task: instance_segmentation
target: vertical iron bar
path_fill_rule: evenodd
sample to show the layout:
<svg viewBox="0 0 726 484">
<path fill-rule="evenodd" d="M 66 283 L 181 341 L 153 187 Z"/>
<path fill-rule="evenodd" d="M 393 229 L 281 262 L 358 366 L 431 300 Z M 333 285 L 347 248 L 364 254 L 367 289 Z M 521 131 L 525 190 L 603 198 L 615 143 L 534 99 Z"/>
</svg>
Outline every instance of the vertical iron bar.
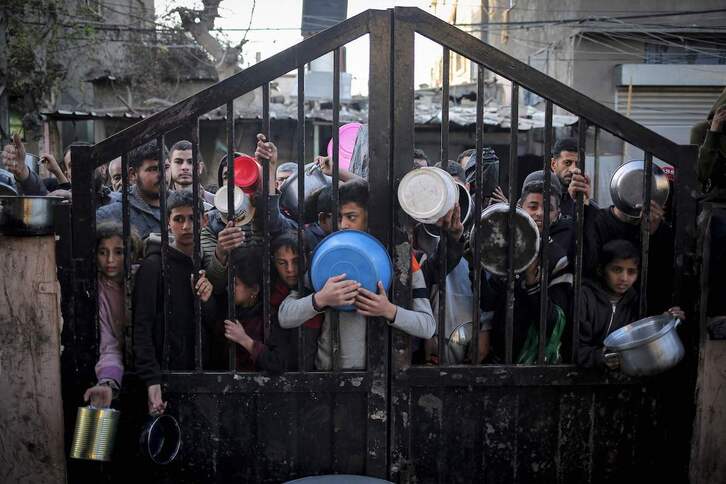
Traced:
<svg viewBox="0 0 726 484">
<path fill-rule="evenodd" d="M 640 305 L 639 309 L 641 318 L 646 316 L 648 311 L 647 296 L 650 234 L 649 227 L 651 210 L 652 188 L 653 157 L 651 153 L 646 152 L 644 157 L 643 186 L 643 201 L 642 214 L 640 228 L 641 250 L 640 285 Z"/>
<path fill-rule="evenodd" d="M 340 48 L 335 48 L 333 55 L 333 100 L 332 123 L 333 146 L 332 173 L 333 177 L 332 186 L 332 223 L 333 231 L 338 231 L 339 197 L 338 189 L 339 185 L 339 121 L 340 99 Z M 331 315 L 332 368 L 334 372 L 339 371 L 338 357 L 340 348 L 339 315 L 337 311 L 333 311 Z"/>
<path fill-rule="evenodd" d="M 438 296 L 437 335 L 439 366 L 446 366 L 447 362 L 445 356 L 446 340 L 447 336 L 446 331 L 446 283 L 447 269 L 446 265 L 447 249 L 447 235 L 441 227 L 438 248 L 438 256 L 440 267 L 438 278 Z M 441 168 L 448 173 L 449 125 L 450 60 L 450 50 L 444 46 L 442 50 L 442 83 L 440 149 L 440 156 Z"/>
<path fill-rule="evenodd" d="M 582 287 L 584 223 L 584 197 L 581 192 L 577 194 L 576 205 L 576 244 L 574 284 L 573 329 L 572 336 L 572 362 L 576 361 L 577 350 L 579 343 L 581 307 L 582 307 L 582 298 L 581 291 Z M 585 174 L 586 162 L 586 144 L 587 122 L 584 117 L 580 117 L 578 121 L 578 156 L 577 165 L 583 175 Z"/>
<path fill-rule="evenodd" d="M 388 251 L 392 249 L 392 237 L 395 205 L 393 201 L 391 141 L 392 137 L 391 119 L 392 111 L 392 36 L 393 10 L 373 12 L 370 21 L 370 51 L 377 54 L 369 56 L 369 111 L 368 116 L 369 138 L 368 150 L 369 160 L 374 160 L 378 168 L 369 172 L 370 200 L 369 211 L 377 215 L 369 219 L 368 232 L 380 240 Z M 391 453 L 389 446 L 394 419 L 390 404 L 391 398 L 389 363 L 392 353 L 389 347 L 391 329 L 379 319 L 368 318 L 366 322 L 366 371 L 371 377 L 372 390 L 367 399 L 366 411 L 368 416 L 365 430 L 367 451 L 365 475 L 386 478 L 389 474 Z M 373 416 L 388 415 L 384 420 Z"/>
<path fill-rule="evenodd" d="M 169 342 L 168 334 L 170 323 L 170 287 L 167 280 L 168 274 L 168 246 L 169 242 L 167 209 L 166 211 L 167 188 L 165 170 L 164 141 L 163 135 L 156 138 L 158 158 L 158 168 L 160 183 L 160 221 L 161 243 L 161 283 L 163 287 L 162 294 L 163 320 L 163 330 L 162 365 L 163 370 L 168 371 L 170 363 Z"/>
<path fill-rule="evenodd" d="M 193 280 L 196 284 L 199 278 L 199 273 L 202 267 L 201 260 L 201 242 L 200 238 L 201 230 L 201 218 L 204 212 L 200 213 L 200 191 L 201 187 L 199 177 L 199 147 L 198 118 L 195 118 L 191 124 L 190 140 L 192 145 L 193 209 L 193 235 L 194 239 L 193 244 Z M 202 318 L 201 299 L 195 295 L 194 299 L 195 349 L 195 372 L 202 372 L 202 357 L 203 353 L 202 348 Z"/>
<path fill-rule="evenodd" d="M 599 192 L 600 174 L 599 142 L 600 132 L 600 126 L 595 125 L 595 131 L 593 141 L 593 173 L 592 194 L 593 198 L 597 198 Z"/>
<path fill-rule="evenodd" d="M 265 236 L 265 242 L 263 246 L 263 311 L 264 337 L 266 341 L 269 336 L 271 329 L 270 300 L 271 292 L 271 268 L 270 211 L 270 194 L 269 179 L 271 175 L 276 178 L 276 174 L 270 174 L 270 170 L 269 163 L 263 163 L 262 190 L 262 206 L 263 214 L 262 225 Z M 269 110 L 270 102 L 270 87 L 269 82 L 265 82 L 262 86 L 262 133 L 269 142 L 271 140 L 270 119 L 270 114 Z"/>
<path fill-rule="evenodd" d="M 480 223 L 483 200 L 482 179 L 483 121 L 484 79 L 484 69 L 482 65 L 477 65 L 477 93 L 475 138 L 476 142 L 475 152 L 476 160 L 476 175 L 474 187 L 474 206 L 473 215 L 474 219 L 473 232 L 473 253 L 473 265 L 472 269 L 474 278 L 473 285 L 473 320 L 471 353 L 470 360 L 475 365 L 480 363 L 479 354 L 480 350 L 479 343 L 481 309 L 480 307 L 481 273 Z"/>
<path fill-rule="evenodd" d="M 234 165 L 235 151 L 234 147 L 235 143 L 235 123 L 234 100 L 227 102 L 226 108 L 227 124 L 227 187 L 228 191 L 227 208 L 227 220 L 236 224 L 235 220 L 234 199 Z M 234 284 L 234 273 L 232 261 L 232 250 L 227 255 L 227 319 L 231 320 L 235 320 Z M 237 371 L 237 364 L 236 343 L 228 341 L 227 345 L 228 349 L 228 360 L 229 370 L 233 373 Z"/>
<path fill-rule="evenodd" d="M 297 177 L 298 189 L 298 198 L 297 202 L 298 210 L 298 226 L 297 230 L 299 254 L 304 254 L 303 230 L 304 226 L 303 210 L 304 204 L 304 181 L 305 159 L 305 91 L 304 87 L 305 71 L 305 65 L 298 66 L 297 77 L 297 128 L 298 136 L 297 153 L 298 173 Z M 304 338 L 304 324 L 298 328 L 298 366 L 302 370 L 306 365 Z M 304 293 L 304 257 L 300 257 L 298 267 L 298 291 L 302 297 Z"/>
<path fill-rule="evenodd" d="M 514 260 L 514 225 L 517 202 L 517 166 L 518 144 L 518 105 L 519 85 L 513 82 L 511 86 L 510 141 L 508 185 L 509 208 L 507 234 L 507 279 L 505 335 L 505 364 L 511 364 L 513 360 L 513 351 L 514 311 L 515 297 L 514 293 L 515 287 Z"/>
<path fill-rule="evenodd" d="M 544 143 L 543 166 L 544 179 L 543 196 L 543 208 L 544 212 L 543 221 L 543 231 L 541 239 L 540 284 L 540 304 L 538 350 L 538 356 L 537 360 L 540 365 L 545 363 L 544 355 L 547 321 L 549 272 L 550 221 L 549 216 L 551 208 L 551 160 L 553 105 L 551 101 L 547 99 L 545 110 Z"/>
<path fill-rule="evenodd" d="M 131 277 L 131 247 L 129 243 L 131 233 L 129 220 L 130 214 L 129 197 L 128 154 L 124 153 L 121 157 L 122 181 L 122 220 L 124 247 L 124 261 L 125 287 L 125 292 L 127 297 L 129 296 Z"/>
</svg>

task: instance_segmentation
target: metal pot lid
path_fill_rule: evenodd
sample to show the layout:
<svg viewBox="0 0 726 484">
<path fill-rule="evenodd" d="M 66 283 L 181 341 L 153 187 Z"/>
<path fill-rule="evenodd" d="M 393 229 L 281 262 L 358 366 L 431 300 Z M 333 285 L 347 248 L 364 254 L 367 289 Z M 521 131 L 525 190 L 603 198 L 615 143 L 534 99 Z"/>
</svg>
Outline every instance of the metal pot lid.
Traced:
<svg viewBox="0 0 726 484">
<path fill-rule="evenodd" d="M 628 215 L 634 217 L 640 217 L 642 205 L 644 201 L 643 184 L 644 160 L 633 160 L 622 165 L 615 171 L 611 179 L 610 188 L 611 197 L 615 206 Z M 651 199 L 663 208 L 669 195 L 670 188 L 667 176 L 659 166 L 654 162 L 652 166 L 653 177 L 651 187 Z"/>
<path fill-rule="evenodd" d="M 674 319 L 669 313 L 660 315 L 647 317 L 618 329 L 606 337 L 604 341 L 604 346 L 616 351 L 622 351 L 645 345 L 661 337 L 671 330 L 676 326 L 677 319 Z"/>
<path fill-rule="evenodd" d="M 481 264 L 486 270 L 496 275 L 503 276 L 507 275 L 507 265 L 508 245 L 507 241 L 509 204 L 497 203 L 482 211 L 480 228 Z M 522 209 L 517 206 L 514 215 L 514 232 L 513 236 L 514 250 L 514 273 L 522 273 L 535 260 L 539 252 L 540 242 L 539 234 L 535 221 Z M 471 241 L 474 237 L 474 227 L 472 227 Z"/>
</svg>

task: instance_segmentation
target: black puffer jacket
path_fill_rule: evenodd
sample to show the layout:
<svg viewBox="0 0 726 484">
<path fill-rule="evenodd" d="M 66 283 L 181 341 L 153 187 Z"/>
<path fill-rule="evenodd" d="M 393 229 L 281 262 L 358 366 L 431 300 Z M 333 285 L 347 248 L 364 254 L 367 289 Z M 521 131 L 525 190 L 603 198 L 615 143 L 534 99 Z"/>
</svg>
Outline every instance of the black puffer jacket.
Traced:
<svg viewBox="0 0 726 484">
<path fill-rule="evenodd" d="M 614 215 L 612 206 L 608 208 L 589 211 L 585 217 L 583 277 L 595 278 L 601 249 L 606 243 L 618 239 L 628 240 L 637 248 L 641 247 L 640 242 L 640 224 L 630 224 L 619 219 Z M 656 231 L 649 239 L 649 261 L 647 297 L 649 312 L 657 313 L 667 310 L 671 305 L 670 295 L 672 294 L 673 268 L 673 249 L 674 239 L 672 227 L 664 219 Z M 637 291 L 640 286 L 640 280 L 634 285 Z"/>
<path fill-rule="evenodd" d="M 632 287 L 615 303 L 611 302 L 609 295 L 605 290 L 600 282 L 588 279 L 584 279 L 582 293 L 582 308 L 580 322 L 580 336 L 576 363 L 581 366 L 590 368 L 604 366 L 603 353 L 603 342 L 607 335 L 620 328 L 637 320 L 639 312 L 639 305 L 637 293 Z"/>
</svg>

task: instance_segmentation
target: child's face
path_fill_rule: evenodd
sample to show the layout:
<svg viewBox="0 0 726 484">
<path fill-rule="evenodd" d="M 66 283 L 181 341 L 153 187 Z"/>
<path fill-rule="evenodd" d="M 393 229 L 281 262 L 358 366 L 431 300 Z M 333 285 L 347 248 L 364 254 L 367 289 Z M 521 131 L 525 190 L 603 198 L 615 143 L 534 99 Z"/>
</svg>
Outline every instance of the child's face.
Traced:
<svg viewBox="0 0 726 484">
<path fill-rule="evenodd" d="M 259 287 L 255 286 L 251 287 L 246 285 L 239 279 L 235 276 L 234 281 L 234 301 L 236 305 L 239 305 L 244 307 L 251 306 L 255 301 L 259 292 Z"/>
<path fill-rule="evenodd" d="M 367 231 L 367 210 L 354 202 L 348 202 L 340 206 L 339 215 L 339 227 L 341 230 L 348 229 L 353 229 L 361 231 Z"/>
<path fill-rule="evenodd" d="M 532 218 L 535 222 L 541 235 L 543 229 L 544 207 L 543 196 L 541 193 L 529 193 L 522 203 L 522 207 Z M 551 199 L 549 214 L 549 221 L 551 225 L 556 221 L 559 216 L 559 211 L 556 199 L 553 195 Z"/>
<path fill-rule="evenodd" d="M 638 265 L 634 259 L 615 259 L 606 266 L 604 270 L 604 276 L 606 284 L 611 293 L 618 295 L 622 295 L 630 289 L 638 278 L 638 273 L 639 269 Z"/>
<path fill-rule="evenodd" d="M 169 229 L 174 237 L 176 245 L 181 247 L 188 246 L 193 246 L 194 240 L 194 219 L 193 208 L 189 206 L 173 208 L 170 214 L 168 222 Z M 202 215 L 200 227 L 204 227 L 206 220 L 206 215 Z"/>
<path fill-rule="evenodd" d="M 123 242 L 121 237 L 115 235 L 109 238 L 102 239 L 98 245 L 96 253 L 98 270 L 106 277 L 112 279 L 120 279 L 123 273 L 124 259 L 124 255 Z"/>
<path fill-rule="evenodd" d="M 274 259 L 275 267 L 279 276 L 289 288 L 297 286 L 299 256 L 288 247 L 281 247 L 274 253 Z"/>
</svg>

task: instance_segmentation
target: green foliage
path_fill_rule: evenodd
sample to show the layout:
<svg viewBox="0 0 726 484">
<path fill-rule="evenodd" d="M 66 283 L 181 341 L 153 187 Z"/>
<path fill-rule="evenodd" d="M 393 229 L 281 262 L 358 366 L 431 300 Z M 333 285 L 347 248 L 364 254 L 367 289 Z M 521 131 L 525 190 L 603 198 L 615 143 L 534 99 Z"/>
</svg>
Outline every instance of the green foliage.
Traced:
<svg viewBox="0 0 726 484">
<path fill-rule="evenodd" d="M 40 120 L 39 113 L 42 109 L 49 107 L 60 83 L 67 75 L 67 66 L 61 61 L 63 49 L 71 42 L 93 42 L 96 35 L 94 28 L 87 26 L 76 26 L 79 22 L 93 16 L 92 12 L 84 11 L 88 7 L 76 8 L 75 2 L 62 0 L 5 0 L 4 13 L 7 19 L 6 31 L 7 53 L 7 73 L 3 73 L 8 81 L 7 86 L 11 110 L 23 113 L 23 124 L 26 129 L 36 128 Z"/>
</svg>

